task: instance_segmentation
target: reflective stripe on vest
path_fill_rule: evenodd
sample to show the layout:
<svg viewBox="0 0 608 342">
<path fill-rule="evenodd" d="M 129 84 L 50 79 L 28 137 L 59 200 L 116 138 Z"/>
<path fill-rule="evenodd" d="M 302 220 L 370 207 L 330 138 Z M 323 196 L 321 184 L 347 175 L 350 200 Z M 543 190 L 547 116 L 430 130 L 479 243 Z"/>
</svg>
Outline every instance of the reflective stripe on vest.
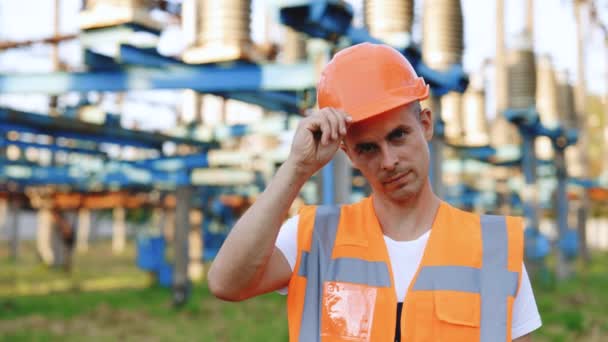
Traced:
<svg viewBox="0 0 608 342">
<path fill-rule="evenodd" d="M 411 290 L 452 290 L 465 292 L 480 293 L 481 303 L 480 342 L 497 341 L 498 335 L 506 339 L 507 333 L 506 329 L 507 321 L 507 295 L 515 297 L 518 286 L 518 273 L 507 270 L 508 250 L 508 238 L 505 218 L 500 216 L 485 215 L 481 217 L 482 239 L 482 269 L 463 266 L 426 266 L 421 268 L 416 283 Z"/>
<path fill-rule="evenodd" d="M 391 287 L 391 282 L 388 267 L 384 262 L 371 262 L 354 258 L 331 258 L 340 216 L 340 207 L 332 206 L 319 206 L 316 210 L 314 227 L 310 252 L 303 252 L 298 274 L 307 278 L 305 298 L 299 337 L 299 341 L 320 341 L 320 326 L 322 289 L 320 285 L 327 281 L 347 282 L 378 287 Z"/>
<path fill-rule="evenodd" d="M 482 255 L 482 269 L 464 266 L 423 266 L 411 291 L 430 290 L 449 290 L 476 293 L 480 293 L 481 303 L 480 342 L 502 340 L 498 336 L 503 336 L 506 340 L 507 310 L 507 296 L 515 296 L 518 286 L 518 273 L 507 270 L 508 250 L 508 237 L 505 217 L 486 215 L 481 217 Z M 310 252 L 302 252 L 298 275 L 307 278 L 301 326 L 299 332 L 299 341 L 320 341 L 323 287 L 324 282 L 333 281 L 353 283 L 376 287 L 391 287 L 391 280 L 387 264 L 383 262 L 374 262 L 353 258 L 331 258 L 336 238 L 340 214 L 340 207 L 319 206 L 316 210 Z"/>
</svg>

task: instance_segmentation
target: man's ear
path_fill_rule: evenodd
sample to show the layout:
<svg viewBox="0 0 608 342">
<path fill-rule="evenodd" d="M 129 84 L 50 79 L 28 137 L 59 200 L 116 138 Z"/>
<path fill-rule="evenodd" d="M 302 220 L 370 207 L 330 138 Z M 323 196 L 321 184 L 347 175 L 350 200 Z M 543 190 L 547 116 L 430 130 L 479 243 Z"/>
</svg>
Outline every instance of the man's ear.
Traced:
<svg viewBox="0 0 608 342">
<path fill-rule="evenodd" d="M 430 109 L 426 108 L 425 108 L 421 110 L 420 115 L 420 123 L 426 140 L 429 141 L 432 139 L 434 132 L 434 122 L 432 113 Z"/>
<path fill-rule="evenodd" d="M 339 144 L 340 148 L 346 155 L 349 159 L 351 163 L 351 166 L 356 169 L 359 169 L 355 161 L 351 156 L 350 154 L 351 150 L 349 150 L 345 142 L 343 141 Z"/>
</svg>

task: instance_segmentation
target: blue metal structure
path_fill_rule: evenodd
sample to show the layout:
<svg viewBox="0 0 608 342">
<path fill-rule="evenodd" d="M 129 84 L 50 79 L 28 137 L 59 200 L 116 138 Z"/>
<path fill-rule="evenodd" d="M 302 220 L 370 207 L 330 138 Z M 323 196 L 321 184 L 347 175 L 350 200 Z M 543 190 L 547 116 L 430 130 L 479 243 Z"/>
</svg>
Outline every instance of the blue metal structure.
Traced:
<svg viewBox="0 0 608 342">
<path fill-rule="evenodd" d="M 44 144 L 32 142 L 28 142 L 17 140 L 11 140 L 0 137 L 0 147 L 5 148 L 9 146 L 15 146 L 21 149 L 31 148 L 48 150 L 52 152 L 62 152 L 83 154 L 87 155 L 100 156 L 107 157 L 107 153 L 97 150 L 85 148 L 71 147 L 63 146 L 55 144 Z"/>
<path fill-rule="evenodd" d="M 87 141 L 98 143 L 107 143 L 156 149 L 161 149 L 165 142 L 170 141 L 180 144 L 184 144 L 199 147 L 205 149 L 216 147 L 217 143 L 213 143 L 202 142 L 195 140 L 169 136 L 161 134 L 125 129 L 118 126 L 108 125 L 100 125 L 88 123 L 76 119 L 65 117 L 53 117 L 46 115 L 31 113 L 0 107 L 0 132 L 6 133 L 13 131 L 29 133 Z"/>
<path fill-rule="evenodd" d="M 536 181 L 536 158 L 534 154 L 534 139 L 539 136 L 545 136 L 550 138 L 555 152 L 555 165 L 558 184 L 556 192 L 556 204 L 555 208 L 559 232 L 559 244 L 560 258 L 573 258 L 576 254 L 578 242 L 577 232 L 568 227 L 568 206 L 566 186 L 568 182 L 577 182 L 568 178 L 565 161 L 565 149 L 569 146 L 575 144 L 578 138 L 576 130 L 566 130 L 561 127 L 550 129 L 542 125 L 539 115 L 534 109 L 524 110 L 510 110 L 505 111 L 504 115 L 508 120 L 517 125 L 523 140 L 522 149 L 522 164 L 526 185 L 533 185 Z M 524 214 L 530 221 L 527 234 L 526 249 L 527 256 L 532 259 L 541 260 L 549 253 L 549 249 L 545 248 L 547 238 L 541 235 L 538 229 L 538 219 L 536 209 L 527 199 L 524 204 Z M 586 180 L 585 184 L 590 183 Z"/>
<path fill-rule="evenodd" d="M 536 182 L 536 164 L 535 147 L 534 142 L 536 137 L 545 129 L 540 122 L 540 117 L 533 108 L 516 110 L 510 109 L 506 110 L 504 114 L 506 118 L 517 126 L 522 138 L 522 144 L 521 148 L 522 156 L 522 161 L 521 165 L 524 176 L 526 186 L 525 191 L 534 191 Z M 547 238 L 540 234 L 539 227 L 539 222 L 537 210 L 537 203 L 531 200 L 527 195 L 524 199 L 524 215 L 528 220 L 528 227 L 526 227 L 526 256 L 531 259 L 536 260 L 542 260 L 549 251 L 540 247 L 544 246 L 543 241 Z"/>
<path fill-rule="evenodd" d="M 263 95 L 262 98 L 281 99 L 281 103 L 287 102 L 296 109 L 305 96 L 296 94 L 314 88 L 316 84 L 313 65 L 308 63 L 294 64 L 257 64 L 242 62 L 219 64 L 191 65 L 177 60 L 159 55 L 155 50 L 137 48 L 129 45 L 121 45 L 120 50 L 120 59 L 115 59 L 89 51 L 85 54 L 85 61 L 89 63 L 90 71 L 84 72 L 61 72 L 37 74 L 0 75 L 0 93 L 36 93 L 56 95 L 72 91 L 82 92 L 91 91 L 106 91 L 117 92 L 131 90 L 166 89 L 191 89 L 206 93 L 218 93 L 229 96 L 233 92 L 237 92 L 237 97 L 247 97 L 244 95 Z M 270 91 L 270 95 L 263 94 Z M 287 91 L 295 93 L 283 93 Z"/>
<path fill-rule="evenodd" d="M 333 0 L 314 0 L 312 1 L 305 1 L 281 8 L 280 13 L 281 22 L 297 31 L 305 33 L 311 37 L 324 39 L 338 45 L 345 39 L 350 44 L 356 44 L 365 42 L 382 43 L 379 39 L 372 37 L 366 29 L 352 27 L 353 12 L 351 6 L 343 1 Z M 441 96 L 450 91 L 463 92 L 468 85 L 468 77 L 464 72 L 461 65 L 455 65 L 446 71 L 439 71 L 431 69 L 423 63 L 419 49 L 413 46 L 398 50 L 409 60 L 419 76 L 423 77 L 431 88 L 434 96 Z M 334 182 L 333 167 L 331 163 L 322 170 L 323 178 L 322 203 L 334 203 L 333 192 Z M 436 126 L 436 133 L 442 140 L 441 129 L 441 121 Z M 435 176 L 431 167 L 431 179 Z"/>
</svg>

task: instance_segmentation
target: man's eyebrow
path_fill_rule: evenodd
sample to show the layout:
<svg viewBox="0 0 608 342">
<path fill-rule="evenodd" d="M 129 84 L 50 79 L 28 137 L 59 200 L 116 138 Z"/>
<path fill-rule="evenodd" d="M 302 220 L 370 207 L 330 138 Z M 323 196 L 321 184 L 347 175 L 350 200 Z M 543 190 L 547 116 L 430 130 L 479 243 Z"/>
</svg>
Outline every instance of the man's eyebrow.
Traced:
<svg viewBox="0 0 608 342">
<path fill-rule="evenodd" d="M 375 147 L 376 143 L 375 142 L 367 141 L 363 141 L 365 142 L 360 142 L 355 145 L 356 148 L 359 148 L 360 147 L 374 145 Z"/>
<path fill-rule="evenodd" d="M 389 132 L 386 136 L 386 138 L 390 138 L 393 135 L 399 132 L 400 131 L 407 131 L 409 128 L 409 126 L 403 124 L 398 126 Z"/>
</svg>

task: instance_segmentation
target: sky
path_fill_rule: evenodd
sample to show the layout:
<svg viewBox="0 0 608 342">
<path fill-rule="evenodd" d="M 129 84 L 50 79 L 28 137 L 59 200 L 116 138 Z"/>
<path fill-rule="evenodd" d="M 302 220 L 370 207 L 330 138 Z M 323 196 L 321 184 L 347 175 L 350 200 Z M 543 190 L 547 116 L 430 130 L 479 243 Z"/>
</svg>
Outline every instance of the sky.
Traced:
<svg viewBox="0 0 608 342">
<path fill-rule="evenodd" d="M 535 13 L 534 48 L 537 55 L 546 54 L 551 56 L 557 70 L 567 70 L 573 82 L 576 78 L 576 31 L 572 4 L 573 0 L 535 0 Z M 53 0 L 0 0 L 0 40 L 16 41 L 46 37 L 52 35 L 53 15 Z M 461 0 L 465 26 L 465 48 L 463 63 L 465 70 L 470 73 L 478 73 L 484 60 L 494 57 L 495 49 L 495 1 L 469 0 Z M 608 73 L 606 69 L 606 53 L 603 42 L 604 38 L 599 29 L 593 28 L 586 31 L 586 74 L 588 90 L 596 94 L 605 94 Z M 43 72 L 51 70 L 50 47 L 39 45 L 30 48 L 0 52 L 0 72 Z M 157 102 L 166 103 L 166 107 L 161 106 L 160 112 L 157 116 L 159 126 L 165 126 L 173 119 L 171 107 L 175 92 L 155 91 L 142 94 L 135 94 L 130 97 L 132 101 L 127 101 L 133 113 L 141 112 L 146 103 L 153 100 Z M 526 0 L 505 0 L 506 40 L 507 48 L 512 47 L 517 43 L 517 38 L 524 26 Z M 77 14 L 80 6 L 80 0 L 61 0 L 61 14 L 60 33 L 65 34 L 78 32 Z M 252 34 L 254 41 L 261 41 L 264 36 L 263 16 L 267 9 L 284 0 L 253 0 Z M 33 108 L 22 108 L 32 110 L 48 103 L 45 96 L 9 96 L 0 96 L 0 105 L 15 104 Z M 75 42 L 61 44 L 61 56 L 69 65 L 78 66 L 82 63 L 79 44 Z M 486 82 L 486 89 L 491 109 L 493 104 L 493 68 L 488 68 L 484 71 Z M 601 20 L 608 24 L 608 4 L 604 1 L 598 1 Z M 351 0 L 356 16 L 361 12 L 363 0 Z M 420 20 L 418 19 L 413 32 L 414 40 L 420 42 Z M 416 1 L 416 13 L 421 15 L 422 1 Z"/>
</svg>

